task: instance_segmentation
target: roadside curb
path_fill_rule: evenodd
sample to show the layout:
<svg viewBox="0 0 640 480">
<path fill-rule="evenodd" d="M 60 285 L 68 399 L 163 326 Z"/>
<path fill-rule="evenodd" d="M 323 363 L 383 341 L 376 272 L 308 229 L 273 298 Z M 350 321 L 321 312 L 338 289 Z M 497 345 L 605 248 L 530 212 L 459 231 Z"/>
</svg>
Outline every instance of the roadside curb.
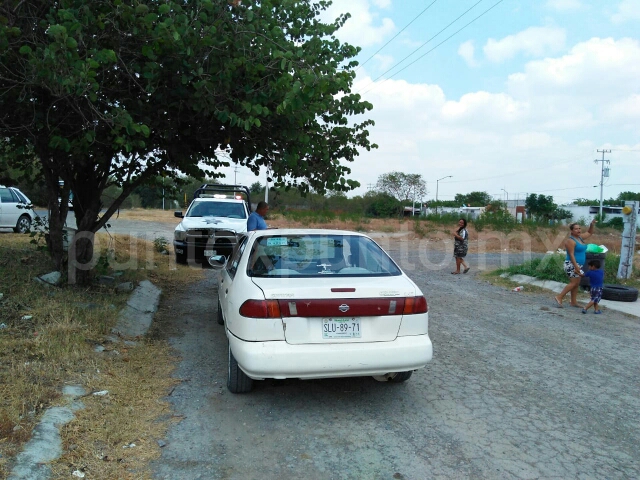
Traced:
<svg viewBox="0 0 640 480">
<path fill-rule="evenodd" d="M 112 328 L 112 333 L 125 337 L 136 337 L 145 335 L 150 327 L 159 305 L 160 296 L 162 291 L 148 280 L 141 281 L 132 294 L 125 307 L 121 311 L 116 326 Z"/>
<path fill-rule="evenodd" d="M 21 453 L 16 456 L 16 462 L 8 478 L 10 480 L 45 480 L 51 478 L 51 469 L 47 463 L 57 459 L 62 453 L 62 442 L 59 429 L 75 418 L 74 412 L 85 407 L 78 399 L 85 395 L 85 390 L 80 386 L 65 386 L 63 392 L 67 405 L 48 408 L 33 431 L 32 437 L 25 445 Z"/>
<path fill-rule="evenodd" d="M 549 280 L 542 280 L 526 275 L 516 275 L 502 274 L 501 277 L 520 284 L 528 284 L 549 290 L 550 290 L 559 294 L 566 285 L 567 284 Z M 619 311 L 640 318 L 640 301 L 630 302 L 617 302 L 609 300 L 601 300 L 600 305 L 612 310 Z"/>
</svg>

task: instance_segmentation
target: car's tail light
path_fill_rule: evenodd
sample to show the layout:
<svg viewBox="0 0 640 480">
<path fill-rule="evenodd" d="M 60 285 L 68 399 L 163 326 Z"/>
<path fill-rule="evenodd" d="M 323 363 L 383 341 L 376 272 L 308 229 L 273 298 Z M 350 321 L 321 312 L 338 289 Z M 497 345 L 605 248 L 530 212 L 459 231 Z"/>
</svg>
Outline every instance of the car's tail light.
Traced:
<svg viewBox="0 0 640 480">
<path fill-rule="evenodd" d="M 405 302 L 403 312 L 404 315 L 411 314 L 417 314 L 424 313 L 428 312 L 428 307 L 426 299 L 424 296 L 417 296 L 415 297 L 409 297 L 405 298 Z"/>
<path fill-rule="evenodd" d="M 239 310 L 240 315 L 250 318 L 281 318 L 279 304 L 277 300 L 247 300 L 242 305 Z"/>
</svg>

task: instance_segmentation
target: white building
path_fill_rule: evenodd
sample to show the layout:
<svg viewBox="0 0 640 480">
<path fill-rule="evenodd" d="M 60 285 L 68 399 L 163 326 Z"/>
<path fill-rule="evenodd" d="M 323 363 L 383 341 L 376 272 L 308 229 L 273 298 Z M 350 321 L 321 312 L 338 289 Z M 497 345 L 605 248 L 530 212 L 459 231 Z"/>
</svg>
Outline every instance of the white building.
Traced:
<svg viewBox="0 0 640 480">
<path fill-rule="evenodd" d="M 599 214 L 599 206 L 581 206 L 572 204 L 558 206 L 560 208 L 565 209 L 572 213 L 572 217 L 568 222 L 576 222 L 582 219 L 586 225 Z M 613 218 L 623 218 L 622 210 L 623 206 L 603 206 L 604 221 L 610 220 Z"/>
</svg>

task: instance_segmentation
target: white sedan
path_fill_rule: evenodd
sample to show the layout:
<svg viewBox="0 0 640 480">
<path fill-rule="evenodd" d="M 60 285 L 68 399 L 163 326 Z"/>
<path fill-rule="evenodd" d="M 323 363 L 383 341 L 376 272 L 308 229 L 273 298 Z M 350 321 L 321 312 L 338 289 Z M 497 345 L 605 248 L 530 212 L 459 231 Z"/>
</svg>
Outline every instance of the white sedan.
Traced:
<svg viewBox="0 0 640 480">
<path fill-rule="evenodd" d="M 432 344 L 428 335 L 428 306 L 422 292 L 375 242 L 365 235 L 347 231 L 304 229 L 281 229 L 251 232 L 241 238 L 233 255 L 227 262 L 223 256 L 211 257 L 209 263 L 220 270 L 217 323 L 224 324 L 229 343 L 227 387 L 235 394 L 252 390 L 254 380 L 295 378 L 308 379 L 370 375 L 379 380 L 399 383 L 408 380 L 414 370 L 424 367 L 432 357 Z"/>
</svg>

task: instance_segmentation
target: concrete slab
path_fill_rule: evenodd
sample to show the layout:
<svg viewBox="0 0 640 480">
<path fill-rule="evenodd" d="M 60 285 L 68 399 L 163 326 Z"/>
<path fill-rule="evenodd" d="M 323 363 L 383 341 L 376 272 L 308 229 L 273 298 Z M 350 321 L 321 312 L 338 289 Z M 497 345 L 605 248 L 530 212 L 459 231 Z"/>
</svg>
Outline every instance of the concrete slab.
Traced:
<svg viewBox="0 0 640 480">
<path fill-rule="evenodd" d="M 43 415 L 39 423 L 34 429 L 32 437 L 26 444 L 22 452 L 17 455 L 16 463 L 9 476 L 8 480 L 48 480 L 51 476 L 51 470 L 47 463 L 53 461 L 62 454 L 62 442 L 59 429 L 74 418 L 73 412 L 84 406 L 76 399 L 84 394 L 84 389 L 80 386 L 71 386 L 63 390 L 64 396 L 71 405 L 67 406 L 49 408 Z"/>
<path fill-rule="evenodd" d="M 566 284 L 548 280 L 540 280 L 534 277 L 523 275 L 510 275 L 501 275 L 501 276 L 519 284 L 528 284 L 540 287 L 558 293 L 562 291 Z M 622 302 L 607 300 L 601 300 L 600 305 L 607 308 L 625 313 L 633 316 L 640 317 L 640 301 L 636 300 L 635 302 Z"/>
<path fill-rule="evenodd" d="M 161 290 L 147 280 L 143 280 L 138 286 L 131 295 L 126 306 L 120 313 L 117 324 L 112 330 L 112 332 L 127 337 L 135 337 L 145 335 L 149 328 L 153 320 L 154 315 L 158 308 L 160 298 Z"/>
</svg>

